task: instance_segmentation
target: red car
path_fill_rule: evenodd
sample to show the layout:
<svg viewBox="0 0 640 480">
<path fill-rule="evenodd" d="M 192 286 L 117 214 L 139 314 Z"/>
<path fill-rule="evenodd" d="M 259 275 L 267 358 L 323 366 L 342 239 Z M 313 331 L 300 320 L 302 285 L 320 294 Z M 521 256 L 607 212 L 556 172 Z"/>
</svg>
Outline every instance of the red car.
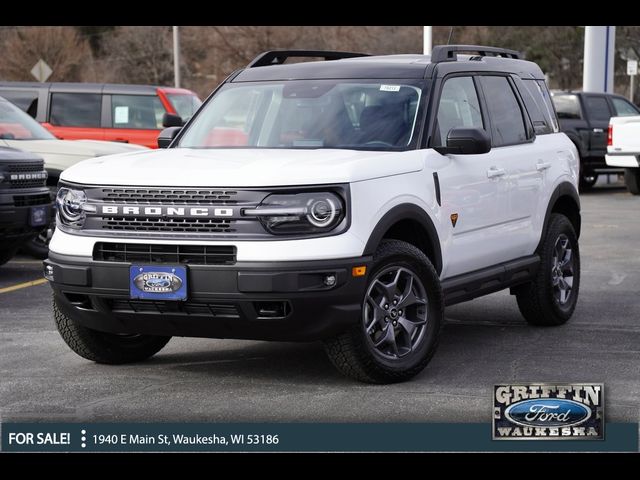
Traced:
<svg viewBox="0 0 640 480">
<path fill-rule="evenodd" d="M 74 83 L 0 82 L 0 95 L 28 113 L 59 138 L 68 140 L 83 139 L 115 141 L 142 145 L 152 148 L 157 148 L 157 137 L 163 127 L 180 125 L 194 114 L 201 102 L 194 92 L 186 89 L 140 85 Z"/>
</svg>

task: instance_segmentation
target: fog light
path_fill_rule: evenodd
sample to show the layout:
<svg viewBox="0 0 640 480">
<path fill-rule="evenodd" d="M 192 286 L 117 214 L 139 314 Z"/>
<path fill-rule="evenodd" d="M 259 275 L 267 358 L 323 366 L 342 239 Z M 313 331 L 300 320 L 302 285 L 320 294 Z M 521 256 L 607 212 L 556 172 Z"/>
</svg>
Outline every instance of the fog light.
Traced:
<svg viewBox="0 0 640 480">
<path fill-rule="evenodd" d="M 45 279 L 49 280 L 50 281 L 54 281 L 54 269 L 52 265 L 45 265 L 44 274 Z"/>
<path fill-rule="evenodd" d="M 335 285 L 337 280 L 335 275 L 326 275 L 324 278 L 324 283 L 326 286 L 331 287 Z"/>
</svg>

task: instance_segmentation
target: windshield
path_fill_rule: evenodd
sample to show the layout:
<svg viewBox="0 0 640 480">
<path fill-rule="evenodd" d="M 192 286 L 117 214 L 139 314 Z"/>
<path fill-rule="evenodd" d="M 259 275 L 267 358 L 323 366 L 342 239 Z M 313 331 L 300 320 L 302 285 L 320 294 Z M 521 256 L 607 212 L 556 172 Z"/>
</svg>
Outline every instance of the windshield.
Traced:
<svg viewBox="0 0 640 480">
<path fill-rule="evenodd" d="M 7 101 L 0 101 L 0 139 L 21 140 L 45 140 L 56 139 L 53 135 L 27 114 L 14 105 Z"/>
<path fill-rule="evenodd" d="M 202 103 L 199 98 L 194 95 L 184 94 L 166 94 L 169 100 L 175 109 L 178 115 L 185 121 L 191 118 L 195 112 L 200 106 Z"/>
<path fill-rule="evenodd" d="M 185 132 L 179 143 L 180 147 L 195 148 L 225 148 L 234 147 L 275 148 L 333 148 L 386 150 L 406 148 L 414 137 L 418 107 L 421 96 L 421 88 L 405 83 L 389 83 L 378 81 L 338 82 L 331 80 L 291 81 L 225 85 L 204 108 Z"/>
<path fill-rule="evenodd" d="M 580 119 L 582 118 L 580 106 L 578 98 L 576 95 L 554 95 L 552 99 L 555 106 L 558 118 L 565 119 Z"/>
</svg>

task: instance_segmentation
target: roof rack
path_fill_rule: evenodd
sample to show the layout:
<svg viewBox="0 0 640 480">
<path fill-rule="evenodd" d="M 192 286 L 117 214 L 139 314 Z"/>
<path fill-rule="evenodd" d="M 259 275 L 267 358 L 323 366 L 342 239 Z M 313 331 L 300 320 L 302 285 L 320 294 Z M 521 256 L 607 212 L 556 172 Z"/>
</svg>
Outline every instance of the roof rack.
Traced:
<svg viewBox="0 0 640 480">
<path fill-rule="evenodd" d="M 297 57 L 315 57 L 324 58 L 324 60 L 332 60 L 368 56 L 370 54 L 351 52 L 333 51 L 311 50 L 275 50 L 264 52 L 260 54 L 249 63 L 246 68 L 250 68 L 273 65 L 283 64 L 288 58 Z"/>
<path fill-rule="evenodd" d="M 494 47 L 471 45 L 442 45 L 433 48 L 431 54 L 431 62 L 434 63 L 453 61 L 457 60 L 457 53 L 472 53 L 481 56 L 498 56 L 515 59 L 520 59 L 520 54 L 518 51 Z"/>
</svg>

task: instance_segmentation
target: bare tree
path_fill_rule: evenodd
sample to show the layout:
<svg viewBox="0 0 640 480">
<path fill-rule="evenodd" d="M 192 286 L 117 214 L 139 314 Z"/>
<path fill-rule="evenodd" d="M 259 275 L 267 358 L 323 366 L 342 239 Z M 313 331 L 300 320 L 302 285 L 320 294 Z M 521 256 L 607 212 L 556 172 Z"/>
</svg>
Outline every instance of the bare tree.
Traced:
<svg viewBox="0 0 640 480">
<path fill-rule="evenodd" d="M 170 27 L 127 26 L 118 28 L 114 34 L 104 40 L 102 48 L 107 52 L 96 69 L 96 74 L 103 77 L 98 81 L 111 81 L 148 84 L 157 84 L 164 85 L 173 83 L 172 43 Z"/>
<path fill-rule="evenodd" d="M 91 61 L 91 52 L 88 44 L 72 27 L 19 27 L 5 33 L 2 43 L 2 62 L 0 62 L 0 77 L 10 80 L 34 80 L 30 71 L 39 59 L 43 59 L 53 70 L 50 80 L 55 81 L 71 81 L 79 79 L 83 67 L 86 63 Z"/>
</svg>

